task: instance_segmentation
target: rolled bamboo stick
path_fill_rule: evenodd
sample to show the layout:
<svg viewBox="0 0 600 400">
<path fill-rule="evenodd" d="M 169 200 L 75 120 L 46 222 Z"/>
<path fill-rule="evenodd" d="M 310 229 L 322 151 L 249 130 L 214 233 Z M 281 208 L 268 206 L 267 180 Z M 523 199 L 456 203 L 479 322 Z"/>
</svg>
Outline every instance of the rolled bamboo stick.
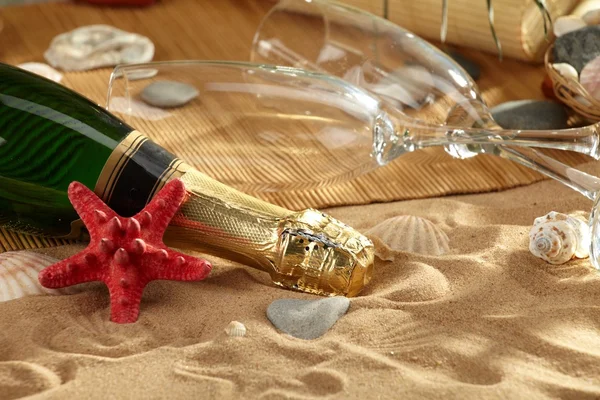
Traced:
<svg viewBox="0 0 600 400">
<path fill-rule="evenodd" d="M 547 40 L 544 35 L 543 18 L 534 0 L 493 0 L 495 29 L 502 46 L 503 56 L 530 62 L 542 62 L 544 53 L 554 39 L 550 31 Z M 426 39 L 439 41 L 442 18 L 442 0 L 341 0 L 342 2 L 362 9 L 380 16 L 384 15 L 387 1 L 387 15 L 389 20 Z M 448 0 L 448 29 L 446 43 L 473 48 L 496 54 L 498 53 L 489 25 L 486 0 Z M 560 16 L 570 13 L 580 0 L 546 0 L 547 7 L 553 20 Z"/>
</svg>

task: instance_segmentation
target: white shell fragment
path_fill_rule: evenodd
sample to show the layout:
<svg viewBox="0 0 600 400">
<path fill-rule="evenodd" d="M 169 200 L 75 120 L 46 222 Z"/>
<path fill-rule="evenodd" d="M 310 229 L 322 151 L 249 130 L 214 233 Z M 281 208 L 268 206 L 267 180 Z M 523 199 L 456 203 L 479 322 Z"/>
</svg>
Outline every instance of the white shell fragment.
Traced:
<svg viewBox="0 0 600 400">
<path fill-rule="evenodd" d="M 56 82 L 60 83 L 63 77 L 61 73 L 50 66 L 46 64 L 42 63 L 34 62 L 27 62 L 29 63 L 23 63 L 16 66 L 20 68 L 36 74 Z"/>
<path fill-rule="evenodd" d="M 244 337 L 246 334 L 246 329 L 245 325 L 240 322 L 236 321 L 231 321 L 225 329 L 225 333 L 229 336 L 232 337 Z"/>
<path fill-rule="evenodd" d="M 372 239 L 375 243 L 375 252 L 376 256 L 383 260 L 394 261 L 397 252 L 409 252 L 430 255 L 441 255 L 449 251 L 449 240 L 447 234 L 429 220 L 415 216 L 403 215 L 401 216 L 393 217 L 386 220 L 366 231 L 365 235 Z"/>
<path fill-rule="evenodd" d="M 137 63 L 142 63 L 151 61 L 154 55 L 154 44 L 146 37 L 136 34 L 123 31 L 107 25 L 91 25 L 78 28 L 72 31 L 59 35 L 53 39 L 48 50 L 44 54 L 45 59 L 54 67 L 69 71 L 81 71 L 120 64 Z"/>
<path fill-rule="evenodd" d="M 27 296 L 36 295 L 50 294 L 54 295 L 72 293 L 76 291 L 70 289 L 62 289 L 58 290 L 45 288 L 38 282 L 38 273 L 43 269 L 59 261 L 51 257 L 34 252 L 26 251 L 12 251 L 8 252 L 0 253 L 0 302 L 16 299 Z"/>
<path fill-rule="evenodd" d="M 578 16 L 572 15 L 558 17 L 553 23 L 553 28 L 555 36 L 558 37 L 570 32 L 580 29 L 586 26 L 586 24 L 582 18 Z"/>
<path fill-rule="evenodd" d="M 578 72 L 577 71 L 572 65 L 565 63 L 554 63 L 556 64 L 552 64 L 552 66 L 559 74 L 565 78 L 570 79 L 577 81 L 579 80 Z"/>
<path fill-rule="evenodd" d="M 552 264 L 563 264 L 574 258 L 584 258 L 589 257 L 590 239 L 590 230 L 586 222 L 578 218 L 553 211 L 544 216 L 535 219 L 529 234 L 530 240 L 529 248 L 532 254 Z"/>
</svg>

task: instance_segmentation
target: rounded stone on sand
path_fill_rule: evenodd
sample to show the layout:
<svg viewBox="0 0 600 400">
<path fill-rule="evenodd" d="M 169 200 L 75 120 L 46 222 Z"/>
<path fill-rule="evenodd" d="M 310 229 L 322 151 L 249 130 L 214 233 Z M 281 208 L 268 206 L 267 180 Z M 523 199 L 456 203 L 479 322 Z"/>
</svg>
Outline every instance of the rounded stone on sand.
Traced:
<svg viewBox="0 0 600 400">
<path fill-rule="evenodd" d="M 300 339 L 310 340 L 318 338 L 325 334 L 335 323 L 338 319 L 346 313 L 350 305 L 349 298 L 338 296 L 314 300 L 284 299 L 277 300 L 270 304 L 267 310 L 267 317 L 276 328 L 283 332 Z"/>
<path fill-rule="evenodd" d="M 195 87 L 184 83 L 173 81 L 157 81 L 145 87 L 141 93 L 141 98 L 147 103 L 155 107 L 170 108 L 183 106 L 198 96 L 199 92 Z"/>
<path fill-rule="evenodd" d="M 507 129 L 539 130 L 560 129 L 564 129 L 568 128 L 568 113 L 564 106 L 559 103 L 552 101 L 524 100 L 503 103 L 491 109 L 491 112 L 494 119 L 502 128 Z"/>
</svg>

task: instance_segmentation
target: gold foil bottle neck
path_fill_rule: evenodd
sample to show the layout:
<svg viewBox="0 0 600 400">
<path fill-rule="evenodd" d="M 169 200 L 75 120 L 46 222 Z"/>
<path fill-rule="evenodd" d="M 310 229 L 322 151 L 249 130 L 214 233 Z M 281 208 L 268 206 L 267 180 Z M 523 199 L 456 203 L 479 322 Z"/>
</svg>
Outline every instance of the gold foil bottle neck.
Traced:
<svg viewBox="0 0 600 400">
<path fill-rule="evenodd" d="M 298 212 L 293 212 L 245 194 L 219 182 L 200 172 L 171 155 L 147 196 L 148 201 L 169 180 L 179 178 L 184 182 L 188 195 L 169 227 L 165 236 L 165 243 L 174 247 L 203 251 L 259 268 L 269 273 L 274 283 L 285 288 L 323 295 L 356 296 L 369 281 L 372 274 L 374 251 L 371 241 L 351 227 L 319 211 L 311 209 Z M 115 188 L 120 184 L 121 171 L 125 170 L 140 148 L 155 146 L 141 133 L 134 131 L 117 147 L 105 166 L 96 186 L 96 192 L 109 201 Z"/>
</svg>

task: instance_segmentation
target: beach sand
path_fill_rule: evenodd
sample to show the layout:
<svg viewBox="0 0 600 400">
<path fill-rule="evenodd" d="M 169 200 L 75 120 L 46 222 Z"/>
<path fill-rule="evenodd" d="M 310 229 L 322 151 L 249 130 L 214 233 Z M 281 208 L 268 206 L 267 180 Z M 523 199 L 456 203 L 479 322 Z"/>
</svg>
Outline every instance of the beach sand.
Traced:
<svg viewBox="0 0 600 400">
<path fill-rule="evenodd" d="M 363 231 L 390 217 L 405 214 L 428 218 L 444 230 L 450 238 L 450 253 L 439 257 L 403 253 L 393 262 L 377 261 L 373 279 L 359 297 L 352 298 L 350 309 L 323 337 L 308 342 L 278 332 L 265 317 L 266 307 L 278 298 L 318 298 L 274 287 L 265 273 L 212 257 L 215 269 L 203 282 L 154 281 L 145 289 L 139 322 L 124 326 L 109 322 L 109 301 L 106 288 L 99 283 L 78 294 L 63 296 L 36 296 L 0 303 L 0 399 L 11 399 L 33 394 L 36 399 L 57 398 L 114 399 L 129 398 L 160 399 L 200 398 L 385 399 L 438 398 L 482 399 L 535 398 L 587 399 L 600 397 L 600 276 L 585 259 L 553 267 L 528 252 L 528 233 L 533 219 L 553 210 L 566 213 L 589 212 L 593 202 L 553 181 L 546 181 L 503 192 L 327 209 L 330 214 Z M 249 331 L 244 338 L 229 338 L 223 330 L 231 320 L 243 321 Z M 63 257 L 77 250 L 71 247 L 43 251 Z"/>
</svg>

